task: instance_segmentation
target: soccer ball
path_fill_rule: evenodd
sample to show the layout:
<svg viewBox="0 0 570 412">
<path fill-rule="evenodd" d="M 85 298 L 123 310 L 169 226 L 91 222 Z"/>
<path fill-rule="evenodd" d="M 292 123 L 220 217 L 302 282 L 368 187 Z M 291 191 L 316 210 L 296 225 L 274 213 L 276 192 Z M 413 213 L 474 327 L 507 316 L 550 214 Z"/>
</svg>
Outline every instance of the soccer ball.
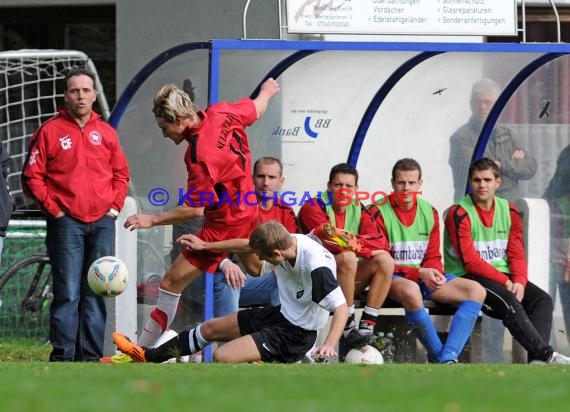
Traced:
<svg viewBox="0 0 570 412">
<path fill-rule="evenodd" d="M 127 287 L 129 279 L 129 275 L 127 267 L 119 258 L 112 256 L 104 256 L 94 261 L 88 271 L 87 277 L 88 283 L 91 289 L 95 294 L 106 297 L 112 297 L 121 294 Z"/>
<path fill-rule="evenodd" d="M 384 361 L 382 354 L 377 349 L 369 345 L 367 345 L 360 349 L 351 349 L 347 354 L 345 358 L 345 363 L 358 364 L 383 365 Z"/>
</svg>

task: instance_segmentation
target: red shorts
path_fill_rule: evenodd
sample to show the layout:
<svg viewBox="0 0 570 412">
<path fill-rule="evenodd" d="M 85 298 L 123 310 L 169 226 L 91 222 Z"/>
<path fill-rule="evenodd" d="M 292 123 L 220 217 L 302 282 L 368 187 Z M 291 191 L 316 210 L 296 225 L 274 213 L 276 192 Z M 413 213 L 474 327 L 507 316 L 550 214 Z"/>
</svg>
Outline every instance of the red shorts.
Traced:
<svg viewBox="0 0 570 412">
<path fill-rule="evenodd" d="M 195 235 L 203 240 L 208 242 L 241 238 L 248 238 L 259 222 L 256 216 L 255 218 L 246 223 L 231 229 L 227 227 L 210 227 L 206 225 Z M 197 268 L 205 272 L 213 273 L 217 271 L 219 263 L 230 254 L 226 252 L 208 251 L 196 251 L 184 248 L 181 253 L 189 262 Z"/>
</svg>

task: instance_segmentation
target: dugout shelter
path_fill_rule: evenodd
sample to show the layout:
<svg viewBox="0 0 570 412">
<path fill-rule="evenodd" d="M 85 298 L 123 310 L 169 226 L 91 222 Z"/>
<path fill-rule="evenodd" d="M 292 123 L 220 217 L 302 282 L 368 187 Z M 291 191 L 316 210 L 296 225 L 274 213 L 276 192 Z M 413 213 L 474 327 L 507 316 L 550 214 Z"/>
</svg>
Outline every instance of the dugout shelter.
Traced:
<svg viewBox="0 0 570 412">
<path fill-rule="evenodd" d="M 472 159 L 481 158 L 495 124 L 507 125 L 516 131 L 522 145 L 538 161 L 538 170 L 533 178 L 520 183 L 524 197 L 539 200 L 553 175 L 559 154 L 570 142 L 570 44 L 446 43 L 399 43 L 261 40 L 213 40 L 208 42 L 182 44 L 163 52 L 143 67 L 128 85 L 112 111 L 109 121 L 117 129 L 131 166 L 133 186 L 131 196 L 135 197 L 140 213 L 155 213 L 175 207 L 185 190 L 186 174 L 183 158 L 185 149 L 163 141 L 151 111 L 153 96 L 163 84 L 173 82 L 193 94 L 196 105 L 203 107 L 221 100 L 236 100 L 243 96 L 255 96 L 259 86 L 267 77 L 277 78 L 282 92 L 273 99 L 266 114 L 248 130 L 253 160 L 261 156 L 273 156 L 283 160 L 285 180 L 283 199 L 297 208 L 303 196 L 324 190 L 330 168 L 339 162 L 349 162 L 358 168 L 360 175 L 359 190 L 367 193 L 390 192 L 391 165 L 400 158 L 411 157 L 419 161 L 424 171 L 423 195 L 441 212 L 453 202 L 452 170 L 449 165 L 449 137 L 470 118 L 470 96 L 472 84 L 483 78 L 490 78 L 500 85 L 501 93 L 480 133 L 472 155 Z M 548 212 L 542 214 L 536 226 L 540 230 L 532 248 L 542 274 L 548 262 Z M 172 247 L 168 228 L 160 227 L 138 232 L 138 237 L 160 254 Z M 143 248 L 138 270 L 139 275 L 164 270 Z M 212 276 L 206 276 L 204 319 L 212 316 Z M 548 291 L 548 278 L 531 280 Z M 538 208 L 544 212 L 544 203 L 538 201 Z"/>
</svg>

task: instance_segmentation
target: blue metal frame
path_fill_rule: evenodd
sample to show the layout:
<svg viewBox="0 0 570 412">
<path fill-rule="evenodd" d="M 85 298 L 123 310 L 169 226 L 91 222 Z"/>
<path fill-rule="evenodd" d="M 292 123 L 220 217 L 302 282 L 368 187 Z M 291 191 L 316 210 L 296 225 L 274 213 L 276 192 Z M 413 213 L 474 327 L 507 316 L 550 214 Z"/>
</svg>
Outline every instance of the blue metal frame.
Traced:
<svg viewBox="0 0 570 412">
<path fill-rule="evenodd" d="M 570 53 L 570 45 L 559 43 L 555 44 L 535 43 L 531 44 L 499 43 L 471 43 L 383 42 L 343 42 L 268 40 L 230 40 L 216 39 L 208 42 L 188 43 L 171 48 L 157 56 L 144 66 L 127 86 L 114 107 L 109 119 L 111 125 L 117 128 L 129 103 L 144 81 L 160 66 L 178 55 L 195 50 L 210 49 L 209 74 L 209 105 L 219 100 L 219 85 L 222 51 L 235 50 L 290 50 L 296 52 L 276 64 L 267 74 L 252 93 L 252 97 L 256 96 L 263 81 L 270 77 L 277 77 L 298 61 L 318 51 L 409 51 L 421 53 L 402 64 L 383 84 L 370 102 L 359 124 L 349 152 L 348 162 L 356 165 L 368 129 L 375 114 L 390 91 L 404 75 L 427 59 L 439 54 L 450 52 L 513 53 L 540 53 L 545 54 L 523 68 L 513 79 L 505 89 L 494 106 L 481 132 L 472 159 L 482 156 L 492 130 L 500 114 L 512 95 L 525 79 L 549 61 Z M 204 320 L 213 317 L 213 299 L 214 289 L 213 276 L 209 273 L 205 278 L 205 298 Z M 204 349 L 204 360 L 211 363 L 212 357 L 211 347 Z"/>
</svg>

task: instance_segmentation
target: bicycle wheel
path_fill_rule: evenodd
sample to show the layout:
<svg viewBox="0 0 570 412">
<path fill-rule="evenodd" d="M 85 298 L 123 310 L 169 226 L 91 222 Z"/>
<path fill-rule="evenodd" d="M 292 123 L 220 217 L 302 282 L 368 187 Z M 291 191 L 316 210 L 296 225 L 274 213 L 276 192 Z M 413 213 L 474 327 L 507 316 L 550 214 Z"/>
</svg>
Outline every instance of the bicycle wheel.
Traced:
<svg viewBox="0 0 570 412">
<path fill-rule="evenodd" d="M 0 279 L 0 295 L 2 299 L 2 305 L 0 309 L 0 338 L 5 339 L 24 339 L 41 344 L 49 342 L 49 307 L 53 298 L 51 266 L 48 255 L 43 254 L 33 254 L 11 266 Z"/>
</svg>

